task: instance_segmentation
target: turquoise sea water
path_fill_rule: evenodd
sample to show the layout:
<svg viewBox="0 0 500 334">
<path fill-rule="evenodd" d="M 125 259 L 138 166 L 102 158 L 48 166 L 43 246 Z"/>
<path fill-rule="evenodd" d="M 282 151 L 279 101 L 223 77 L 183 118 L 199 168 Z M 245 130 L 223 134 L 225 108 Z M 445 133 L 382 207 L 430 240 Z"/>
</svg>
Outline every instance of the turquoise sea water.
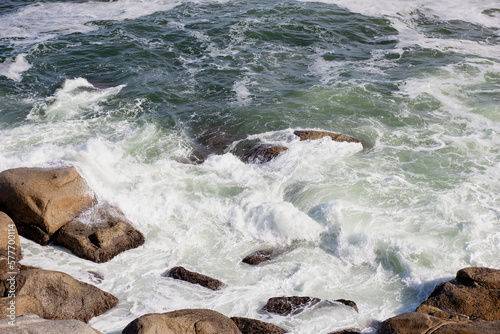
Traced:
<svg viewBox="0 0 500 334">
<path fill-rule="evenodd" d="M 42 247 L 23 238 L 24 264 L 63 271 L 114 294 L 121 300 L 117 307 L 89 323 L 105 333 L 120 333 L 126 324 L 142 314 L 188 308 L 211 308 L 230 316 L 245 316 L 273 323 L 293 333 L 326 333 L 353 326 L 373 333 L 378 321 L 414 308 L 425 299 L 437 283 L 448 279 L 464 266 L 500 267 L 500 1 L 359 1 L 170 1 L 166 0 L 66 1 L 1 1 L 0 16 L 0 169 L 75 164 L 101 199 L 119 206 L 146 237 L 146 244 L 101 265 L 82 260 L 55 246 Z M 236 138 L 287 146 L 289 150 L 271 162 L 261 165 L 244 164 L 233 153 L 238 141 L 226 151 L 209 155 L 202 139 L 205 133 L 225 133 Z M 325 299 L 350 299 L 357 303 L 360 313 L 339 305 L 313 308 L 293 317 L 272 316 L 258 312 L 270 296 L 310 296 Z M 161 276 L 168 268 L 179 265 L 221 279 L 228 287 L 215 293 Z M 360 144 L 338 143 L 326 139 L 314 142 L 301 142 L 292 134 L 295 129 L 315 129 L 348 134 L 369 143 L 364 151 Z M 253 268 L 239 262 L 250 252 L 271 246 L 284 252 L 270 262 Z M 87 271 L 100 272 L 106 279 L 98 284 Z M 205 162 L 194 164 L 189 161 L 203 154 Z"/>
</svg>

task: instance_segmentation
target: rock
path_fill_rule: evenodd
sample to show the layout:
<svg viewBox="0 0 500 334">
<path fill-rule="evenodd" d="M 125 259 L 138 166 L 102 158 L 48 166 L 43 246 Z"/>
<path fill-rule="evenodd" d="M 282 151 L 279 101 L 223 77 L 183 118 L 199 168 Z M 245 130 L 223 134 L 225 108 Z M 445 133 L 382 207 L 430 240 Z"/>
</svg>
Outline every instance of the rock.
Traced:
<svg viewBox="0 0 500 334">
<path fill-rule="evenodd" d="M 310 297 L 300 297 L 295 296 L 291 297 L 274 297 L 269 299 L 266 304 L 261 311 L 283 315 L 297 314 L 303 311 L 305 308 L 313 306 L 321 302 L 327 305 L 343 304 L 352 308 L 358 313 L 358 309 L 356 303 L 352 301 L 343 299 L 333 300 L 335 301 L 322 300 L 318 298 Z"/>
<path fill-rule="evenodd" d="M 240 330 L 232 320 L 220 313 L 212 310 L 202 309 L 185 309 L 161 314 L 155 313 L 142 316 L 134 320 L 126 326 L 122 333 L 125 334 L 156 334 L 158 333 L 167 334 L 241 334 Z"/>
<path fill-rule="evenodd" d="M 93 286 L 79 281 L 67 274 L 61 272 L 38 269 L 27 268 L 15 276 L 15 281 L 16 299 L 26 295 L 39 301 L 42 308 L 41 314 L 37 314 L 46 319 L 60 320 L 67 319 L 75 319 L 87 322 L 93 317 L 102 314 L 116 305 L 118 301 L 116 297 Z M 0 296 L 6 296 L 13 281 L 6 279 L 0 282 Z"/>
<path fill-rule="evenodd" d="M 60 228 L 74 218 L 82 211 L 90 206 L 95 200 L 95 196 L 78 172 L 75 167 L 62 167 L 60 168 L 20 168 L 7 170 L 0 173 L 0 209 L 9 215 L 16 224 L 20 234 L 42 245 L 48 244 L 51 236 Z"/>
<path fill-rule="evenodd" d="M 105 262 L 110 260 L 115 256 L 122 252 L 139 246 L 143 244 L 145 240 L 141 232 L 137 231 L 130 222 L 124 215 L 120 209 L 107 203 L 103 203 L 91 207 L 77 216 L 77 217 L 62 227 L 54 236 L 54 240 L 55 244 L 68 248 L 76 255 L 85 259 L 99 263 Z"/>
<path fill-rule="evenodd" d="M 275 250 L 271 249 L 267 249 L 265 250 L 260 250 L 250 254 L 243 259 L 242 262 L 252 265 L 257 265 L 263 262 L 270 260 Z"/>
<path fill-rule="evenodd" d="M 310 297 L 303 297 L 294 296 L 290 297 L 274 297 L 269 299 L 265 305 L 262 310 L 267 312 L 276 314 L 283 315 L 297 314 L 303 311 L 305 308 L 310 307 L 320 302 L 321 299 Z"/>
<path fill-rule="evenodd" d="M 275 158 L 283 152 L 289 149 L 283 146 L 275 146 L 267 144 L 263 144 L 253 148 L 249 150 L 241 156 L 241 160 L 247 163 L 262 164 L 270 161 Z"/>
<path fill-rule="evenodd" d="M 194 272 L 192 272 L 180 266 L 172 268 L 167 274 L 167 277 L 169 277 L 189 282 L 194 284 L 198 284 L 209 289 L 213 290 L 217 290 L 224 286 L 224 283 L 216 279 Z"/>
<path fill-rule="evenodd" d="M 100 332 L 94 329 L 83 322 L 76 320 L 50 320 L 42 319 L 34 314 L 26 314 L 15 319 L 14 325 L 8 323 L 12 320 L 6 319 L 0 321 L 0 332 L 4 334 L 58 334 L 62 333 L 95 334 L 99 334 Z"/>
<path fill-rule="evenodd" d="M 35 298 L 25 295 L 17 296 L 14 298 L 5 297 L 0 299 L 0 319 L 9 318 L 11 321 L 14 318 L 24 314 L 31 314 L 42 315 L 44 314 L 42 304 Z M 14 301 L 14 303 L 11 302 Z"/>
<path fill-rule="evenodd" d="M 16 262 L 22 259 L 21 245 L 17 229 L 15 224 L 9 216 L 3 212 L 0 211 L 0 258 L 4 258 Z"/>
<path fill-rule="evenodd" d="M 361 330 L 360 329 L 356 329 L 350 328 L 349 329 L 345 329 L 329 333 L 330 334 L 361 334 Z"/>
<path fill-rule="evenodd" d="M 461 321 L 452 321 L 436 317 L 426 314 L 414 312 L 408 312 L 394 317 L 382 322 L 375 334 L 412 334 L 416 333 L 441 334 L 498 334 L 500 331 L 500 321 L 489 321 L 479 320 L 475 321 L 464 319 Z"/>
<path fill-rule="evenodd" d="M 305 130 L 297 130 L 293 133 L 299 137 L 301 141 L 306 140 L 315 140 L 320 139 L 326 137 L 330 137 L 333 141 L 342 142 L 347 142 L 360 143 L 364 145 L 362 141 L 344 134 L 340 134 L 323 131 Z"/>
<path fill-rule="evenodd" d="M 500 279 L 500 270 L 479 267 L 477 268 L 466 268 L 459 271 L 458 272 L 455 280 L 439 284 L 428 299 L 422 303 L 416 311 L 424 313 L 424 307 L 432 306 L 442 310 L 450 311 L 473 318 L 477 318 L 485 320 L 500 320 L 500 295 L 499 291 Z"/>
<path fill-rule="evenodd" d="M 259 320 L 246 318 L 242 317 L 231 317 L 231 320 L 233 320 L 241 332 L 243 334 L 282 334 L 287 332 L 285 330 L 273 324 L 267 323 Z"/>
</svg>

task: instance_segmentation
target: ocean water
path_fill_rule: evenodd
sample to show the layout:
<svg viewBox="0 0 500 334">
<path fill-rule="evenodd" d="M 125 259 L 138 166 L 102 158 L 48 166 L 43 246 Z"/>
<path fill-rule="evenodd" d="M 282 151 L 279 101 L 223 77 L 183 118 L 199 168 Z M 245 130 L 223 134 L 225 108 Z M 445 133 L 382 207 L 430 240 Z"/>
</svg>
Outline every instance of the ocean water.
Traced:
<svg viewBox="0 0 500 334">
<path fill-rule="evenodd" d="M 358 328 L 373 334 L 379 321 L 417 307 L 438 283 L 452 278 L 461 267 L 474 266 L 500 267 L 500 1 L 434 0 L 217 1 L 125 0 L 106 1 L 2 0 L 0 10 L 0 171 L 17 167 L 75 165 L 102 200 L 117 205 L 146 237 L 146 244 L 100 265 L 75 257 L 63 248 L 39 245 L 22 237 L 23 264 L 63 271 L 116 295 L 120 301 L 117 307 L 90 321 L 91 326 L 105 333 L 119 333 L 131 321 L 142 314 L 189 308 L 210 308 L 229 316 L 249 317 L 273 323 L 293 333 L 325 334 L 344 328 Z M 341 305 L 319 305 L 294 316 L 271 315 L 259 312 L 269 297 L 298 295 L 331 300 L 343 298 L 357 302 L 359 313 Z M 283 145 L 290 149 L 271 162 L 259 165 L 242 163 L 233 152 L 244 140 Z M 162 276 L 169 268 L 180 265 L 226 282 L 225 289 L 213 291 Z M 300 143 L 293 130 L 314 129 L 348 134 L 369 143 L 365 149 L 359 144 L 333 142 L 328 139 Z M 225 133 L 239 140 L 226 150 L 209 155 L 200 138 L 207 133 Z M 255 250 L 277 248 L 281 253 L 271 261 L 252 268 L 240 260 Z M 101 273 L 105 279 L 100 283 L 89 271 Z M 202 153 L 204 163 L 189 163 Z"/>
</svg>

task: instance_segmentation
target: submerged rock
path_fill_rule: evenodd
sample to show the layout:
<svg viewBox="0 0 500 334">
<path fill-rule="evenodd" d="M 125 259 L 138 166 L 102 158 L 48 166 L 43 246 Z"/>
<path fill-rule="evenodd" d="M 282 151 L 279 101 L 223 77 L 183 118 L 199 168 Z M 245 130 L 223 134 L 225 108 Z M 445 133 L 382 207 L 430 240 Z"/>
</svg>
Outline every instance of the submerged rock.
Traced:
<svg viewBox="0 0 500 334">
<path fill-rule="evenodd" d="M 361 143 L 365 147 L 365 143 L 362 141 L 344 134 L 340 134 L 323 131 L 305 130 L 296 130 L 293 134 L 299 137 L 301 141 L 306 140 L 315 140 L 320 139 L 326 137 L 330 137 L 334 141 L 340 142 L 344 142 Z"/>
<path fill-rule="evenodd" d="M 273 324 L 254 319 L 247 318 L 241 317 L 231 317 L 231 320 L 233 320 L 241 332 L 243 334 L 282 334 L 287 332 L 285 330 Z"/>
<path fill-rule="evenodd" d="M 48 244 L 51 236 L 60 228 L 74 218 L 82 211 L 92 205 L 95 201 L 95 196 L 75 167 L 61 167 L 57 168 L 19 168 L 6 170 L 0 173 L 0 209 L 9 215 L 16 224 L 20 234 L 42 245 Z"/>
<path fill-rule="evenodd" d="M 27 309 L 43 318 L 59 320 L 66 319 L 75 319 L 87 322 L 94 317 L 102 314 L 113 307 L 118 303 L 118 299 L 109 293 L 103 291 L 92 285 L 78 281 L 69 275 L 61 272 L 31 268 L 27 267 L 14 277 L 15 280 L 16 300 L 20 300 L 20 307 Z M 11 286 L 13 280 L 5 279 L 0 282 L 0 295 L 4 297 L 8 296 L 9 287 Z"/>
<path fill-rule="evenodd" d="M 169 270 L 166 276 L 169 277 L 189 282 L 189 283 L 198 284 L 206 288 L 213 290 L 217 290 L 224 286 L 224 283 L 218 280 L 205 275 L 190 271 L 180 266 L 173 268 Z"/>
<path fill-rule="evenodd" d="M 199 134 L 195 136 L 197 147 L 190 160 L 195 163 L 202 163 L 209 156 L 213 154 L 218 155 L 224 154 L 234 142 L 245 138 L 247 135 L 238 130 L 221 126 L 216 126 L 204 130 Z"/>
<path fill-rule="evenodd" d="M 268 162 L 280 155 L 280 154 L 285 151 L 289 148 L 282 146 L 276 146 L 267 144 L 263 144 L 253 148 L 249 150 L 241 156 L 241 160 L 247 163 L 251 163 L 260 164 Z"/>
<path fill-rule="evenodd" d="M 243 259 L 242 262 L 252 265 L 257 265 L 263 262 L 268 261 L 272 258 L 272 255 L 276 252 L 272 249 L 267 249 L 265 250 L 260 250 L 250 254 Z"/>
<path fill-rule="evenodd" d="M 124 251 L 138 247 L 144 243 L 145 239 L 141 232 L 135 229 L 119 208 L 106 203 L 93 206 L 62 227 L 54 236 L 55 244 L 65 247 L 72 251 L 77 256 L 99 263 L 109 261 L 115 256 Z"/>
<path fill-rule="evenodd" d="M 155 313 L 144 315 L 134 320 L 126 326 L 122 333 L 125 334 L 156 334 L 158 333 L 173 334 L 241 334 L 240 330 L 231 319 L 216 311 L 205 309 L 186 309 L 161 314 Z"/>
<path fill-rule="evenodd" d="M 84 323 L 84 322 L 72 319 L 68 320 L 50 320 L 42 319 L 34 314 L 26 314 L 15 319 L 14 325 L 8 323 L 11 321 L 8 319 L 0 320 L 0 332 L 4 334 L 58 334 L 62 333 L 95 334 L 101 333 Z"/>
</svg>

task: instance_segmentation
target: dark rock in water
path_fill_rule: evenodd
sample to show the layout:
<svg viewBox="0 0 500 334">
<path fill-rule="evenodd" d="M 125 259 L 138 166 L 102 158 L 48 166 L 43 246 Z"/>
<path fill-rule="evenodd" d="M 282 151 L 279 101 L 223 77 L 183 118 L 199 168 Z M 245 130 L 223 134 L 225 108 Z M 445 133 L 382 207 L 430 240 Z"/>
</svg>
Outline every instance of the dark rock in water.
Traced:
<svg viewBox="0 0 500 334">
<path fill-rule="evenodd" d="M 287 332 L 285 330 L 273 324 L 267 323 L 259 320 L 241 317 L 231 317 L 231 320 L 233 320 L 241 332 L 243 334 L 282 334 Z"/>
<path fill-rule="evenodd" d="M 134 320 L 126 326 L 122 332 L 124 334 L 156 334 L 160 333 L 177 334 L 241 334 L 240 330 L 231 319 L 216 311 L 205 309 L 184 309 L 160 314 L 156 313 L 148 314 L 142 316 Z"/>
<path fill-rule="evenodd" d="M 361 330 L 360 329 L 356 329 L 350 328 L 349 329 L 345 329 L 329 333 L 330 334 L 361 334 Z"/>
<path fill-rule="evenodd" d="M 94 286 L 79 281 L 67 274 L 60 272 L 47 270 L 27 268 L 15 276 L 16 294 L 16 299 L 23 297 L 25 300 L 21 303 L 24 308 L 46 319 L 62 320 L 63 319 L 74 319 L 88 322 L 91 318 L 102 314 L 113 307 L 118 303 L 118 299 L 109 293 L 103 291 Z M 0 295 L 5 296 L 9 289 L 10 282 L 6 279 L 0 282 Z"/>
<path fill-rule="evenodd" d="M 270 260 L 274 252 L 275 251 L 271 249 L 268 249 L 264 250 L 260 250 L 246 256 L 242 261 L 243 262 L 252 265 L 257 265 L 263 262 Z"/>
<path fill-rule="evenodd" d="M 416 311 L 402 314 L 384 321 L 377 330 L 377 334 L 385 334 L 396 333 L 400 334 L 421 333 L 446 334 L 456 333 L 467 334 L 500 334 L 500 270 L 481 267 L 471 267 L 459 270 L 454 280 L 437 285 L 431 296 L 418 307 Z"/>
<path fill-rule="evenodd" d="M 10 216 L 15 223 L 20 234 L 42 245 L 48 244 L 50 238 L 56 231 L 74 218 L 82 211 L 92 205 L 95 201 L 95 197 L 85 181 L 74 167 L 62 167 L 60 168 L 19 168 L 7 170 L 0 173 L 0 209 Z"/>
<path fill-rule="evenodd" d="M 449 334 L 496 334 L 500 333 L 500 321 L 492 321 L 476 320 L 476 321 L 465 319 L 461 321 L 452 321 L 433 316 L 426 314 L 414 312 L 409 312 L 394 317 L 382 322 L 375 334 L 412 334 L 416 333 Z"/>
<path fill-rule="evenodd" d="M 358 308 L 355 302 L 350 300 L 342 299 L 338 299 L 334 301 L 340 303 L 341 303 L 352 308 L 357 312 L 359 312 Z"/>
<path fill-rule="evenodd" d="M 135 248 L 143 244 L 145 239 L 141 232 L 137 231 L 119 208 L 106 203 L 93 206 L 65 225 L 55 234 L 54 238 L 55 244 L 65 247 L 72 251 L 77 256 L 99 263 L 108 261 L 117 255 L 124 251 Z"/>
<path fill-rule="evenodd" d="M 64 333 L 71 334 L 75 333 L 82 334 L 99 334 L 100 332 L 81 321 L 72 319 L 66 320 L 50 320 L 42 319 L 34 314 L 26 314 L 15 319 L 15 326 L 9 324 L 10 319 L 0 320 L 0 332 L 4 334 L 57 334 Z"/>
<path fill-rule="evenodd" d="M 457 272 L 456 279 L 451 281 L 439 284 L 431 295 L 416 311 L 420 312 L 424 306 L 432 306 L 438 309 L 452 311 L 472 318 L 476 318 L 486 320 L 500 320 L 500 270 L 479 267 L 463 268 Z"/>
<path fill-rule="evenodd" d="M 22 259 L 22 254 L 20 240 L 16 226 L 12 219 L 5 213 L 0 211 L 0 259 L 4 258 L 14 264 Z M 0 277 L 3 273 L 5 272 L 0 272 Z"/>
<path fill-rule="evenodd" d="M 180 266 L 170 269 L 166 276 L 185 281 L 195 284 L 198 284 L 209 289 L 213 290 L 217 290 L 224 286 L 224 283 L 218 280 L 205 275 L 200 274 L 195 272 L 192 272 Z"/>
<path fill-rule="evenodd" d="M 235 129 L 220 126 L 206 129 L 196 136 L 195 139 L 198 145 L 197 149 L 195 151 L 191 160 L 196 163 L 202 163 L 211 154 L 220 155 L 226 153 L 229 148 L 234 142 L 245 138 L 247 135 Z"/>
<path fill-rule="evenodd" d="M 276 146 L 265 144 L 263 144 L 258 146 L 251 149 L 242 156 L 241 160 L 247 163 L 251 163 L 260 164 L 268 162 L 275 158 L 283 152 L 289 149 L 283 146 Z"/>
<path fill-rule="evenodd" d="M 304 140 L 315 140 L 320 139 L 326 137 L 330 137 L 334 141 L 340 142 L 344 142 L 361 143 L 365 148 L 366 144 L 362 141 L 344 134 L 340 134 L 322 131 L 318 131 L 310 130 L 309 131 L 303 130 L 297 130 L 293 133 L 299 137 L 301 141 Z"/>
<path fill-rule="evenodd" d="M 303 297 L 293 296 L 291 297 L 274 297 L 269 299 L 265 305 L 262 310 L 267 312 L 276 314 L 283 315 L 297 314 L 301 312 L 306 308 L 314 305 L 320 302 L 322 300 L 317 298 L 311 297 Z"/>
</svg>

